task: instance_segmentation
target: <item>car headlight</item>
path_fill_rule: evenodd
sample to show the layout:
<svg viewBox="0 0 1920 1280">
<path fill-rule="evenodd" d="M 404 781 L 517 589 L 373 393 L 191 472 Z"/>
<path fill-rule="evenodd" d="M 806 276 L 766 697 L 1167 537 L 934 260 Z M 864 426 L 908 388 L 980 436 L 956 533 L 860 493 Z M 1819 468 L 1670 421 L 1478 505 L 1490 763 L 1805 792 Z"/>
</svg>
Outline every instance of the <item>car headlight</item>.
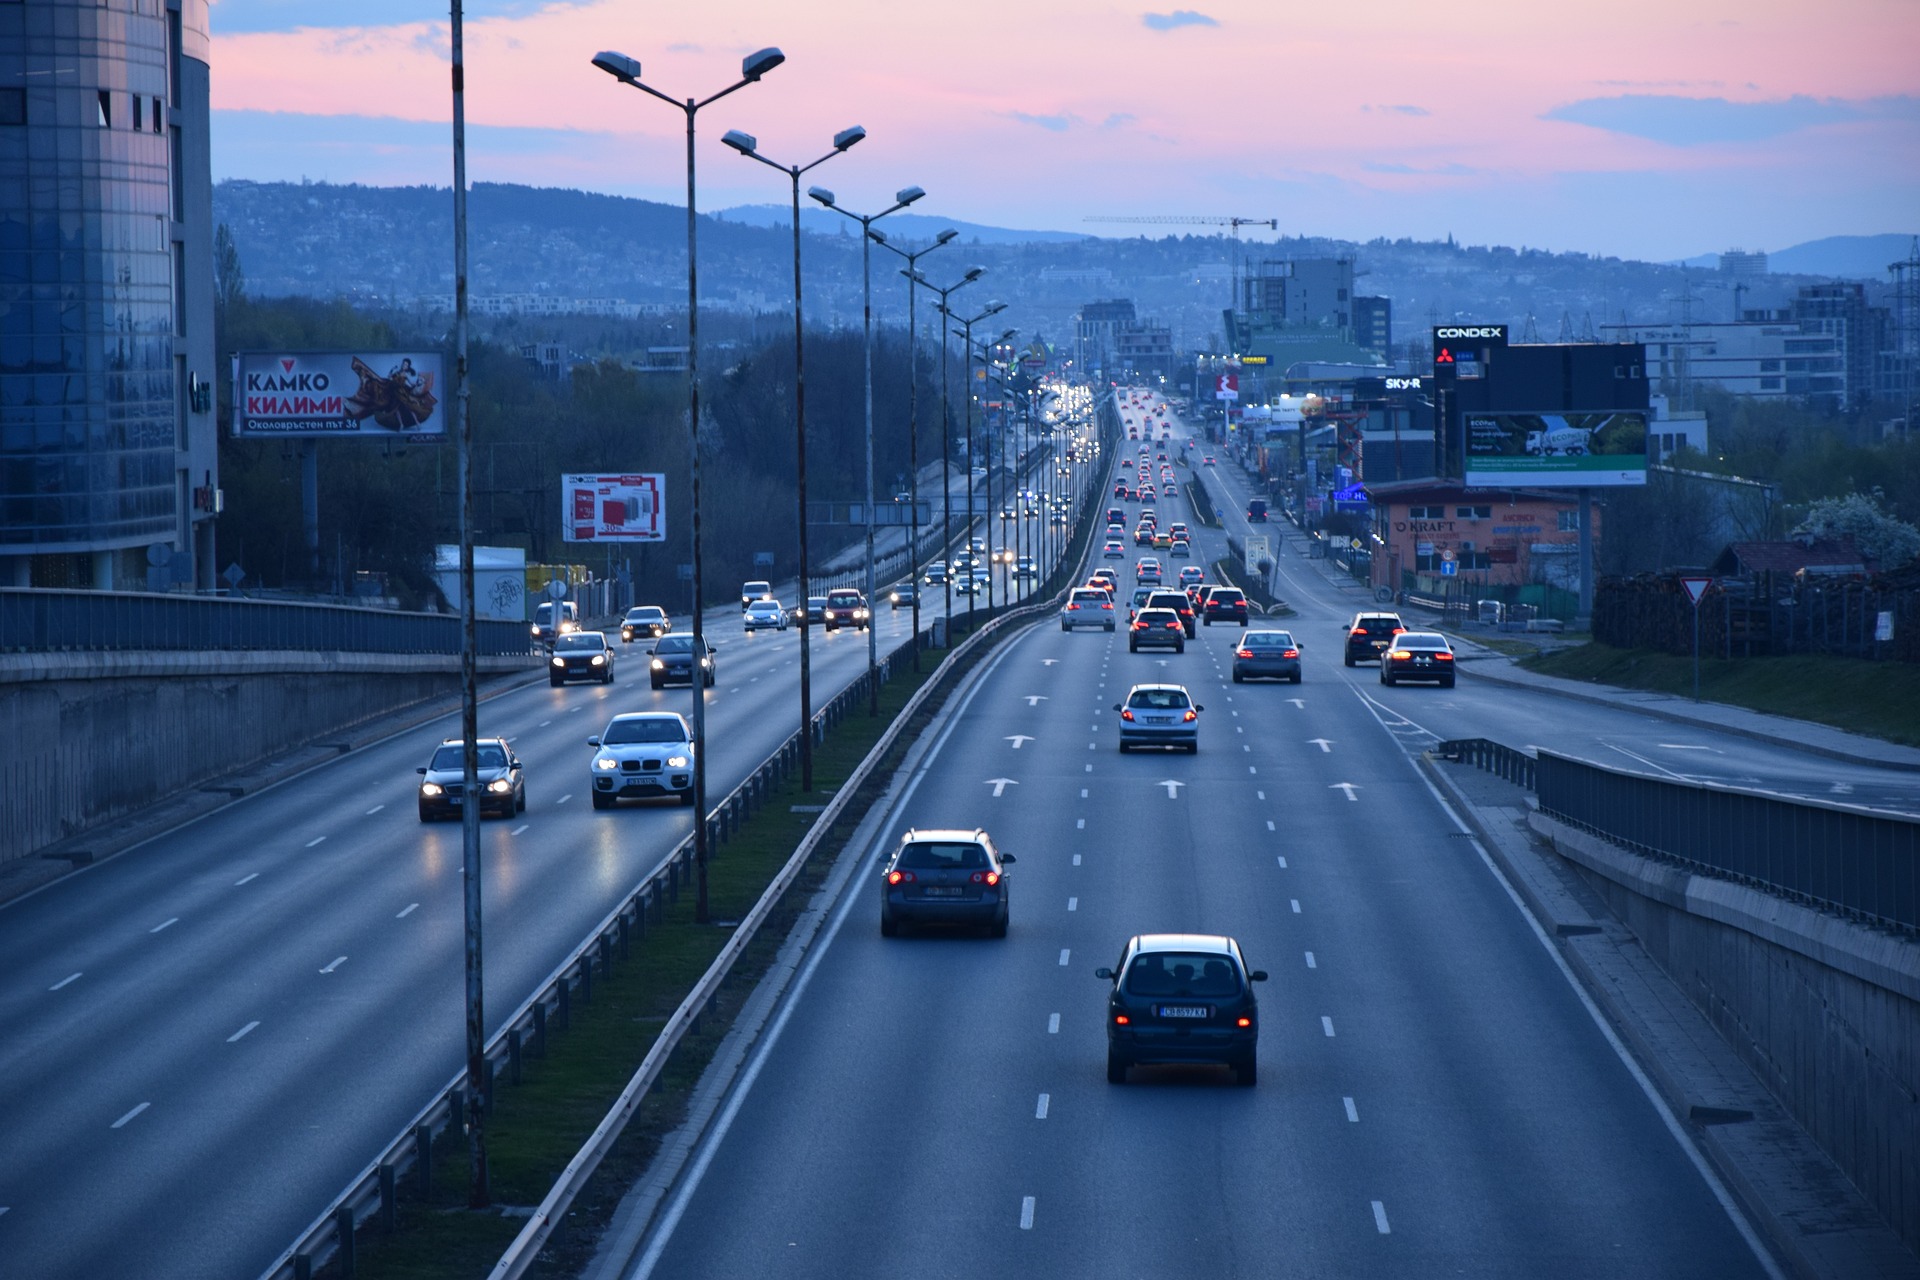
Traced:
<svg viewBox="0 0 1920 1280">
<path fill-rule="evenodd" d="M 665 663 L 660 659 L 656 657 L 651 660 L 650 665 L 651 669 L 657 671 L 665 669 Z"/>
<path fill-rule="evenodd" d="M 423 782 L 420 787 L 420 794 L 424 797 L 436 797 L 442 795 L 444 790 L 441 785 L 431 782 Z"/>
<path fill-rule="evenodd" d="M 676 755 L 668 758 L 666 763 L 669 767 L 678 769 L 687 767 L 689 763 L 689 757 L 684 755 Z"/>
<path fill-rule="evenodd" d="M 618 767 L 618 761 L 611 756 L 601 755 L 595 757 L 592 763 L 592 767 L 595 771 L 602 772 L 616 771 Z"/>
<path fill-rule="evenodd" d="M 591 665 L 598 666 L 604 665 L 606 657 L 602 654 L 595 654 L 591 660 Z"/>
<path fill-rule="evenodd" d="M 565 664 L 564 658 L 556 656 L 551 659 L 551 665 L 564 668 Z"/>
<path fill-rule="evenodd" d="M 530 627 L 530 635 L 539 636 L 541 628 L 538 624 L 532 624 Z"/>
<path fill-rule="evenodd" d="M 505 794 L 511 792 L 512 784 L 508 778 L 499 778 L 488 784 L 487 791 L 496 794 Z"/>
</svg>

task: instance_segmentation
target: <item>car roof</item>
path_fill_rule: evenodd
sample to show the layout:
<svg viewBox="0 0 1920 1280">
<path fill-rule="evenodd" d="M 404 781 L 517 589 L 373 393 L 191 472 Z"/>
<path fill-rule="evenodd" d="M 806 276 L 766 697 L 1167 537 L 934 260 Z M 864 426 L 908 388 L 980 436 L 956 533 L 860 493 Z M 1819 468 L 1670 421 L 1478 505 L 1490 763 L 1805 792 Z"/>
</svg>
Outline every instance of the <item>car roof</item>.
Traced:
<svg viewBox="0 0 1920 1280">
<path fill-rule="evenodd" d="M 504 747 L 508 745 L 505 738 L 497 736 L 478 737 L 475 742 L 480 745 L 497 744 Z M 462 744 L 463 739 L 455 737 L 443 739 L 439 746 L 458 746 Z"/>
<path fill-rule="evenodd" d="M 648 720 L 670 720 L 680 723 L 684 728 L 685 720 L 679 713 L 653 711 L 655 712 L 637 712 L 619 713 L 610 718 L 609 723 Z"/>
<path fill-rule="evenodd" d="M 1232 955 L 1237 947 L 1232 938 L 1224 936 L 1187 933 L 1139 934 L 1133 941 L 1135 953 L 1195 952 Z"/>
<path fill-rule="evenodd" d="M 1166 690 L 1187 693 L 1188 691 L 1184 685 L 1172 683 L 1138 683 L 1129 687 L 1129 694 L 1136 692 L 1158 690 Z"/>
<path fill-rule="evenodd" d="M 939 828 L 921 829 L 909 828 L 903 837 L 903 843 L 918 841 L 935 842 L 986 841 L 991 843 L 991 839 L 983 829 L 949 829 Z"/>
</svg>

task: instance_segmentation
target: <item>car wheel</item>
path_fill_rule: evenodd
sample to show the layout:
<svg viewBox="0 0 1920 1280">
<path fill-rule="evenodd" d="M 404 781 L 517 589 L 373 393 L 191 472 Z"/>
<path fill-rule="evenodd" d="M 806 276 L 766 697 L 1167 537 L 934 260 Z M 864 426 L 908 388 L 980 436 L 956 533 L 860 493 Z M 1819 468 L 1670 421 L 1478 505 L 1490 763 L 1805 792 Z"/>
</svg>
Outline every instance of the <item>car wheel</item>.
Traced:
<svg viewBox="0 0 1920 1280">
<path fill-rule="evenodd" d="M 429 823 L 433 821 L 433 817 L 425 807 L 421 806 L 419 809 L 419 820 L 423 823 Z"/>
<path fill-rule="evenodd" d="M 1106 632 L 1110 633 L 1114 632 L 1115 628 L 1114 624 L 1109 623 L 1103 628 Z"/>
<path fill-rule="evenodd" d="M 1125 1084 L 1127 1080 L 1128 1064 L 1124 1058 L 1110 1048 L 1107 1060 L 1107 1079 L 1110 1084 Z"/>
<path fill-rule="evenodd" d="M 694 791 L 690 789 L 680 794 L 679 798 L 682 807 L 693 807 L 696 803 L 696 795 Z"/>
<path fill-rule="evenodd" d="M 1191 755 L 1197 755 L 1198 749 L 1197 741 L 1187 744 L 1187 752 Z"/>
<path fill-rule="evenodd" d="M 1233 1064 L 1237 1085 L 1244 1087 L 1250 1087 L 1255 1085 L 1257 1080 L 1257 1060 L 1251 1055 Z"/>
<path fill-rule="evenodd" d="M 1346 667 L 1351 668 L 1356 665 L 1355 660 L 1350 653 L 1343 654 L 1343 662 Z"/>
<path fill-rule="evenodd" d="M 614 672 L 608 669 L 603 675 L 601 683 L 611 685 L 614 680 Z"/>
<path fill-rule="evenodd" d="M 591 794 L 592 807 L 596 810 L 605 810 L 611 808 L 615 802 L 612 795 L 595 790 Z"/>
<path fill-rule="evenodd" d="M 1007 937 L 1009 926 L 1009 918 L 1003 915 L 994 922 L 990 929 L 990 933 L 993 938 L 1000 939 Z"/>
<path fill-rule="evenodd" d="M 1395 681 L 1387 672 L 1383 670 L 1380 675 L 1380 684 L 1390 687 L 1394 685 Z"/>
<path fill-rule="evenodd" d="M 523 788 L 518 797 L 515 812 L 520 813 L 526 812 L 528 805 L 528 800 L 525 792 Z"/>
<path fill-rule="evenodd" d="M 657 691 L 663 689 L 663 683 L 661 679 L 655 677 L 650 680 L 652 690 Z"/>
<path fill-rule="evenodd" d="M 899 930 L 898 923 L 890 916 L 883 913 L 880 919 L 880 931 L 883 937 L 892 938 L 898 936 Z"/>
<path fill-rule="evenodd" d="M 550 677 L 550 687 L 557 688 L 561 688 L 564 682 L 562 678 L 554 677 Z"/>
<path fill-rule="evenodd" d="M 1184 654 L 1184 642 L 1176 644 L 1175 648 L 1175 652 L 1179 654 Z"/>
<path fill-rule="evenodd" d="M 1064 632 L 1071 632 L 1071 627 L 1067 624 L 1063 622 L 1060 629 Z"/>
<path fill-rule="evenodd" d="M 1138 646 L 1130 637 L 1129 646 L 1129 653 L 1138 653 Z"/>
<path fill-rule="evenodd" d="M 1232 674 L 1231 678 L 1233 683 L 1244 683 L 1244 676 L 1236 669 Z"/>
<path fill-rule="evenodd" d="M 1302 679 L 1302 674 L 1297 671 L 1290 676 L 1290 682 L 1296 685 L 1300 684 Z"/>
</svg>

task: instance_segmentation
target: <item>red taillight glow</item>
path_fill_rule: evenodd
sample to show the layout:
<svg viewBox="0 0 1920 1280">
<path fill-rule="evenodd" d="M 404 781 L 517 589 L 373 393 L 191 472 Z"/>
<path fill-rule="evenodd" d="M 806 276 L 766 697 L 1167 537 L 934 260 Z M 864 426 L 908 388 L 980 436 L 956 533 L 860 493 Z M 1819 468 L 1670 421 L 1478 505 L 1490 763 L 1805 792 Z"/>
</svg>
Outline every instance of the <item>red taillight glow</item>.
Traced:
<svg viewBox="0 0 1920 1280">
<path fill-rule="evenodd" d="M 998 872 L 988 871 L 986 872 L 974 872 L 970 878 L 973 883 L 986 885 L 990 887 L 997 885 L 1000 877 Z"/>
<path fill-rule="evenodd" d="M 1367 633 L 1364 628 L 1355 628 L 1350 633 L 1351 636 L 1365 636 Z"/>
<path fill-rule="evenodd" d="M 1235 1021 L 1238 1028 L 1248 1028 L 1252 1025 L 1250 1017 L 1242 1016 Z"/>
<path fill-rule="evenodd" d="M 1254 656 L 1252 650 L 1244 648 L 1238 650 L 1236 656 L 1245 659 L 1250 659 Z"/>
<path fill-rule="evenodd" d="M 1175 620 L 1165 624 L 1168 629 L 1181 629 L 1182 625 L 1177 618 Z"/>
<path fill-rule="evenodd" d="M 1130 1020 L 1128 1016 L 1123 1014 L 1115 1014 L 1115 1025 L 1130 1025 Z"/>
<path fill-rule="evenodd" d="M 1406 628 L 1402 627 L 1394 627 L 1390 634 L 1396 635 L 1405 633 Z"/>
<path fill-rule="evenodd" d="M 1438 651 L 1433 654 L 1434 659 L 1438 661 L 1448 661 L 1453 660 L 1454 656 L 1451 652 L 1443 651 Z"/>
<path fill-rule="evenodd" d="M 1133 721 L 1134 717 L 1130 709 L 1123 709 L 1121 713 L 1122 719 L 1129 722 Z"/>
<path fill-rule="evenodd" d="M 1297 659 L 1300 652 L 1296 649 L 1288 649 L 1284 651 L 1282 656 L 1289 659 Z"/>
<path fill-rule="evenodd" d="M 1069 603 L 1067 607 L 1067 611 L 1078 611 L 1081 606 L 1076 603 Z"/>
<path fill-rule="evenodd" d="M 914 882 L 915 876 L 909 871 L 895 870 L 888 873 L 887 880 L 890 885 L 896 885 L 906 882 Z"/>
<path fill-rule="evenodd" d="M 1191 722 L 1197 719 L 1197 714 L 1193 709 L 1189 708 L 1185 713 L 1183 719 L 1186 722 Z"/>
<path fill-rule="evenodd" d="M 1102 605 L 1103 610 L 1112 610 L 1113 606 L 1111 602 L 1107 602 Z"/>
<path fill-rule="evenodd" d="M 1391 654 L 1392 659 L 1398 662 L 1410 661 L 1412 656 L 1408 651 L 1393 651 Z"/>
</svg>

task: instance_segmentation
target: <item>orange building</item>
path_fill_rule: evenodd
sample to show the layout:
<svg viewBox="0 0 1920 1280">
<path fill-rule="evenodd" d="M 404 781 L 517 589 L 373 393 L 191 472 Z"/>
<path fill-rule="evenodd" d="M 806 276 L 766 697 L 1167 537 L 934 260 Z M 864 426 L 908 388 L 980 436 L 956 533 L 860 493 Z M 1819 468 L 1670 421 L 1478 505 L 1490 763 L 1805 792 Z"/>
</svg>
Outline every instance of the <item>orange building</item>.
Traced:
<svg viewBox="0 0 1920 1280">
<path fill-rule="evenodd" d="M 1543 584 L 1577 592 L 1579 581 L 1579 501 L 1572 490 L 1498 490 L 1465 486 L 1450 480 L 1425 479 L 1367 486 L 1372 513 L 1372 585 L 1431 596 L 1460 595 L 1462 588 L 1501 588 Z M 1603 530 L 1600 503 L 1593 504 L 1596 546 Z"/>
</svg>

